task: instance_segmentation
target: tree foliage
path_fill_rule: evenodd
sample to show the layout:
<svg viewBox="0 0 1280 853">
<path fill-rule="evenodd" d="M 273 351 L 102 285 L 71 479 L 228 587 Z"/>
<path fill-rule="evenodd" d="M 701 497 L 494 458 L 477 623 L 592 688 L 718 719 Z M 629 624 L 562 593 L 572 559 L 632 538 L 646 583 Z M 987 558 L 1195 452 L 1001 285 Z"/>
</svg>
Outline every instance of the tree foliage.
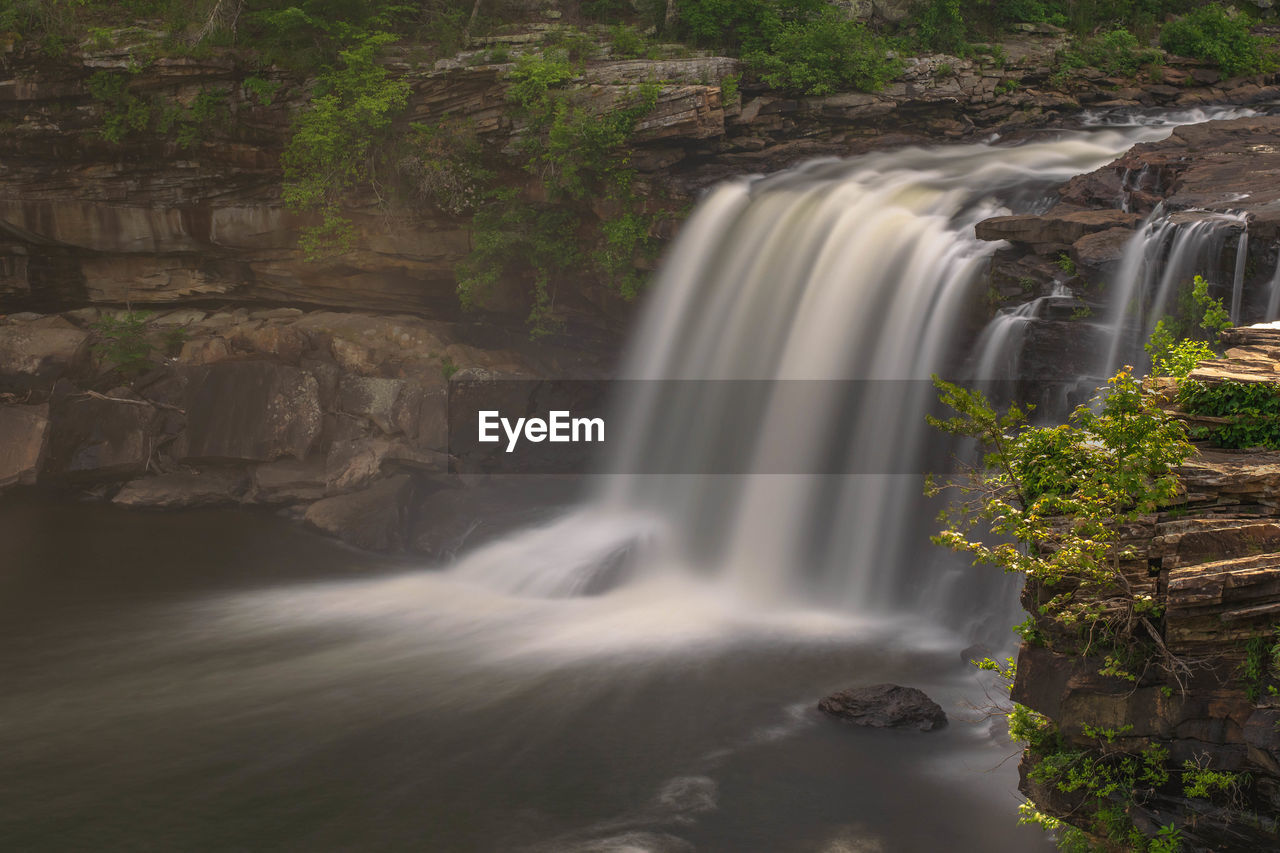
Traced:
<svg viewBox="0 0 1280 853">
<path fill-rule="evenodd" d="M 880 90 L 901 71 L 902 62 L 891 56 L 888 43 L 861 24 L 847 19 L 834 9 L 828 9 L 815 20 L 786 22 L 768 50 L 748 53 L 745 59 L 765 83 L 774 88 L 821 96 L 844 88 L 870 92 Z"/>
<path fill-rule="evenodd" d="M 1081 653 L 1102 655 L 1105 673 L 1134 680 L 1133 666 L 1148 656 L 1153 642 L 1160 662 L 1172 671 L 1179 665 L 1167 655 L 1153 622 L 1158 610 L 1150 596 L 1135 593 L 1120 564 L 1130 555 L 1119 538 L 1118 526 L 1173 500 L 1179 488 L 1175 468 L 1193 452 L 1179 424 L 1168 416 L 1128 369 L 1114 376 L 1093 406 L 1078 407 L 1064 426 L 1028 427 L 1025 411 L 1016 406 L 999 415 L 981 393 L 935 379 L 942 401 L 957 414 L 947 419 L 930 419 L 938 429 L 975 440 L 984 451 L 981 463 L 947 485 L 959 496 L 942 517 L 944 527 L 934 542 L 1008 571 L 1022 573 L 1047 594 L 1038 616 L 1081 638 Z"/>
<path fill-rule="evenodd" d="M 1251 21 L 1242 14 L 1232 12 L 1215 3 L 1196 8 L 1180 19 L 1167 24 L 1161 32 L 1160 41 L 1165 50 L 1176 54 L 1194 57 L 1218 65 L 1228 77 L 1275 69 L 1276 65 L 1273 41 L 1253 35 L 1250 30 Z"/>
<path fill-rule="evenodd" d="M 395 118 L 405 109 L 409 92 L 408 82 L 394 77 L 375 61 L 378 48 L 394 39 L 387 33 L 374 33 L 338 55 L 342 66 L 322 76 L 308 108 L 298 117 L 292 137 L 282 157 L 285 202 L 295 211 L 319 213 L 320 223 L 305 230 L 301 241 L 309 256 L 317 257 L 330 250 L 349 250 L 353 234 L 351 223 L 340 211 L 341 198 L 359 185 L 375 179 L 375 158 L 378 144 L 386 139 Z"/>
</svg>

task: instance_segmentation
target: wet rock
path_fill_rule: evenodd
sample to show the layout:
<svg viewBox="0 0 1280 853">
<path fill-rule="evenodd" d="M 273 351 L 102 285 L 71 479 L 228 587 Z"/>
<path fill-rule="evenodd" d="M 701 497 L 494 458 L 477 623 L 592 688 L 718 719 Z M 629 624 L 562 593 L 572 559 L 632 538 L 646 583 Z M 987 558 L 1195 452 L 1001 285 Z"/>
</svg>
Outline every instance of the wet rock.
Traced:
<svg viewBox="0 0 1280 853">
<path fill-rule="evenodd" d="M 369 550 L 388 552 L 402 549 L 407 541 L 408 505 L 414 490 L 412 477 L 402 474 L 378 482 L 366 489 L 348 494 L 323 499 L 311 505 L 304 515 L 306 523 L 351 545 Z"/>
<path fill-rule="evenodd" d="M 1133 228 L 1142 220 L 1139 215 L 1116 210 L 1081 210 L 1039 215 L 1016 215 L 995 217 L 978 223 L 975 228 L 976 237 L 983 240 L 1007 240 L 1017 243 L 1070 245 L 1086 235 L 1115 228 Z"/>
<path fill-rule="evenodd" d="M 172 509 L 234 504 L 244 492 L 248 481 L 246 474 L 239 470 L 206 470 L 200 471 L 178 471 L 130 481 L 113 498 L 112 503 L 129 508 L 159 508 Z"/>
<path fill-rule="evenodd" d="M 1122 260 L 1125 249 L 1135 234 L 1132 230 L 1124 228 L 1113 228 L 1081 237 L 1071 245 L 1070 255 L 1076 266 L 1079 273 L 1091 282 L 1106 281 Z"/>
<path fill-rule="evenodd" d="M 870 686 L 851 688 L 832 694 L 817 703 L 820 711 L 857 725 L 881 728 L 903 727 L 931 731 L 946 725 L 947 718 L 943 709 L 919 689 L 889 684 L 880 684 Z"/>
<path fill-rule="evenodd" d="M 201 367 L 186 368 L 189 384 L 186 403 L 187 426 L 176 452 L 178 458 L 188 461 L 270 461 L 286 456 L 302 459 L 308 455 L 320 433 L 322 421 L 317 382 L 313 376 L 292 366 L 266 361 L 232 361 Z"/>
<path fill-rule="evenodd" d="M 26 485 L 34 484 L 44 458 L 50 426 L 48 416 L 49 407 L 45 405 L 31 406 L 8 405 L 0 407 L 0 489 L 17 484 Z"/>
</svg>

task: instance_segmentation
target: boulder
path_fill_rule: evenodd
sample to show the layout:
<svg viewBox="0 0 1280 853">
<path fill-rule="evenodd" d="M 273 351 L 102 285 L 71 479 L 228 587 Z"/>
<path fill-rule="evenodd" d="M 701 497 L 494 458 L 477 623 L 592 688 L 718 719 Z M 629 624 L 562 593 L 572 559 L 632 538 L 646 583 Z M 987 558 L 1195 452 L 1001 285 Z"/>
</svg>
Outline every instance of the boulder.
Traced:
<svg viewBox="0 0 1280 853">
<path fill-rule="evenodd" d="M 38 387 L 51 387 L 56 380 L 69 374 L 84 363 L 88 355 L 89 334 L 60 317 L 51 316 L 24 322 L 13 322 L 0 326 L 0 390 L 26 391 Z"/>
<path fill-rule="evenodd" d="M 157 412 L 149 403 L 121 396 L 96 397 L 74 395 L 55 399 L 50 408 L 51 427 L 48 452 L 42 473 L 55 481 L 72 482 L 89 482 L 129 479 L 145 473 L 153 448 L 153 434 Z"/>
<path fill-rule="evenodd" d="M 131 481 L 125 485 L 112 501 L 116 505 L 131 508 L 167 508 L 171 509 L 221 505 L 237 503 L 240 495 L 244 493 L 247 477 L 244 472 L 236 470 L 208 470 L 200 472 L 177 471 Z"/>
<path fill-rule="evenodd" d="M 35 482 L 43 460 L 48 440 L 49 424 L 47 405 L 31 406 L 8 405 L 0 407 L 0 489 L 17 484 L 29 485 Z"/>
<path fill-rule="evenodd" d="M 206 366 L 185 368 L 189 382 L 186 402 L 187 426 L 175 454 L 184 461 L 272 461 L 282 457 L 305 458 L 320 434 L 322 419 L 317 381 L 312 375 L 292 366 L 266 361 L 229 361 Z"/>
<path fill-rule="evenodd" d="M 337 394 L 338 409 L 343 412 L 367 418 L 385 434 L 389 435 L 399 431 L 394 415 L 405 384 L 404 380 L 374 378 L 359 376 L 343 376 L 339 383 Z"/>
<path fill-rule="evenodd" d="M 921 690 L 890 684 L 880 684 L 843 690 L 822 699 L 818 704 L 819 711 L 857 725 L 881 728 L 912 728 L 922 731 L 931 731 L 947 725 L 947 718 L 942 708 Z"/>
<path fill-rule="evenodd" d="M 1098 281 L 1107 279 L 1121 262 L 1125 250 L 1134 234 L 1132 230 L 1125 228 L 1113 228 L 1084 236 L 1075 241 L 1071 248 L 1070 255 L 1080 273 L 1088 279 Z"/>
<path fill-rule="evenodd" d="M 369 550 L 386 552 L 401 550 L 407 541 L 409 503 L 414 491 L 412 477 L 402 474 L 380 481 L 361 491 L 320 500 L 310 506 L 304 516 L 306 523 L 353 546 Z"/>
</svg>

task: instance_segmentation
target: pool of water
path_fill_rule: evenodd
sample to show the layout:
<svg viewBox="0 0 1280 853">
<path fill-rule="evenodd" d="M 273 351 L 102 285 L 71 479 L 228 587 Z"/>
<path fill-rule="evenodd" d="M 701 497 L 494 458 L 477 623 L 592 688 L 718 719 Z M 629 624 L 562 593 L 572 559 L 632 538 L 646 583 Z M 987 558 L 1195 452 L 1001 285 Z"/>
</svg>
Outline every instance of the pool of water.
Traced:
<svg viewBox="0 0 1280 853">
<path fill-rule="evenodd" d="M 236 510 L 146 514 L 18 496 L 0 502 L 0 839 L 5 850 L 714 851 L 1036 851 L 1053 849 L 1038 831 L 1016 824 L 1016 753 L 972 707 L 986 702 L 982 680 L 961 661 L 961 641 L 926 626 L 849 620 L 833 614 L 762 612 L 688 580 L 657 579 L 598 596 L 558 600 L 519 598 L 460 581 L 445 571 L 352 551 L 271 516 Z M 922 686 L 947 708 L 953 724 L 929 734 L 857 729 L 819 716 L 813 705 L 833 689 L 883 680 Z"/>
</svg>

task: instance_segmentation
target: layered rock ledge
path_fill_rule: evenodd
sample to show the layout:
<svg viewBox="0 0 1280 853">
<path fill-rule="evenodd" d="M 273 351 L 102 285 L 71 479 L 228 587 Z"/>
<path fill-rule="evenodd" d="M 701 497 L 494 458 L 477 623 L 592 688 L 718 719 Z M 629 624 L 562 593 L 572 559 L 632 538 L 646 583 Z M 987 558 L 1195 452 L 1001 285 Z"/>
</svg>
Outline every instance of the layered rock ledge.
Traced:
<svg viewBox="0 0 1280 853">
<path fill-rule="evenodd" d="M 1099 674 L 1103 660 L 1078 655 L 1070 639 L 1047 630 L 1044 645 L 1022 645 L 1012 699 L 1052 719 L 1069 746 L 1096 747 L 1096 739 L 1083 731 L 1086 725 L 1120 732 L 1114 748 L 1136 751 L 1151 743 L 1169 749 L 1169 765 L 1180 768 L 1184 762 L 1221 772 L 1249 775 L 1251 786 L 1234 804 L 1184 797 L 1177 786 L 1151 790 L 1129 807 L 1129 815 L 1148 836 L 1172 821 L 1194 851 L 1243 851 L 1275 848 L 1280 838 L 1280 699 L 1249 680 L 1243 668 L 1249 640 L 1275 641 L 1280 620 L 1280 453 L 1201 449 L 1178 473 L 1186 490 L 1178 504 L 1140 519 L 1124 531 L 1124 542 L 1134 553 L 1120 565 L 1135 594 L 1149 595 L 1163 608 L 1162 641 L 1172 653 L 1193 663 L 1185 691 L 1148 671 L 1135 683 Z M 1226 361 L 1204 363 L 1191 375 L 1202 381 L 1245 380 L 1269 383 L 1280 393 L 1280 355 L 1274 326 L 1233 329 Z M 1038 759 L 1030 751 L 1023 758 L 1021 790 L 1044 812 L 1088 828 L 1090 816 L 1080 811 L 1080 797 L 1029 776 Z M 1023 603 L 1033 614 L 1045 593 L 1028 585 Z"/>
<path fill-rule="evenodd" d="M 457 318 L 454 269 L 471 250 L 470 219 L 432 208 L 383 209 L 372 195 L 348 200 L 357 250 L 314 263 L 298 246 L 298 233 L 313 220 L 291 212 L 281 199 L 280 157 L 294 118 L 311 94 L 313 81 L 262 64 L 257 56 L 221 49 L 204 58 L 166 56 L 130 77 L 131 92 L 189 106 L 204 92 L 219 92 L 228 115 L 185 148 L 160 135 L 114 143 L 102 138 L 105 105 L 90 95 L 93 74 L 131 69 L 134 47 L 126 41 L 112 48 L 81 44 L 56 61 L 6 45 L 0 88 L 0 305 L 13 309 L 63 310 L 89 304 L 297 304 Z M 700 55 L 638 60 L 610 56 L 605 39 L 576 82 L 590 109 L 605 110 L 648 81 L 659 81 L 657 103 L 630 143 L 641 196 L 669 217 L 654 233 L 667 238 L 696 192 L 725 177 L 774 170 L 814 156 L 846 156 L 881 147 L 1014 131 L 1056 123 L 1086 107 L 1131 108 L 1280 99 L 1272 76 L 1223 81 L 1212 71 L 1173 63 L 1163 84 L 1139 86 L 1092 71 L 1055 83 L 1055 53 L 1066 44 L 1063 35 L 1049 31 L 1013 36 L 1002 45 L 1005 63 L 940 55 L 913 58 L 905 72 L 882 91 L 800 98 L 749 86 L 737 95 L 724 82 L 742 73 L 737 59 Z M 523 129 L 506 100 L 508 62 L 493 64 L 494 49 L 537 52 L 552 28 L 532 26 L 489 39 L 450 59 L 424 62 L 410 45 L 391 49 L 384 61 L 412 85 L 406 120 L 429 124 L 447 119 L 473 130 L 507 185 L 519 187 L 530 179 L 506 158 Z M 620 324 L 629 312 L 616 296 L 585 273 L 578 289 L 558 296 L 562 311 L 597 324 Z M 492 310 L 516 322 L 528 313 L 527 293 L 511 282 L 493 301 Z M 275 89 L 269 102 L 255 96 L 246 81 L 252 78 Z"/>
</svg>

